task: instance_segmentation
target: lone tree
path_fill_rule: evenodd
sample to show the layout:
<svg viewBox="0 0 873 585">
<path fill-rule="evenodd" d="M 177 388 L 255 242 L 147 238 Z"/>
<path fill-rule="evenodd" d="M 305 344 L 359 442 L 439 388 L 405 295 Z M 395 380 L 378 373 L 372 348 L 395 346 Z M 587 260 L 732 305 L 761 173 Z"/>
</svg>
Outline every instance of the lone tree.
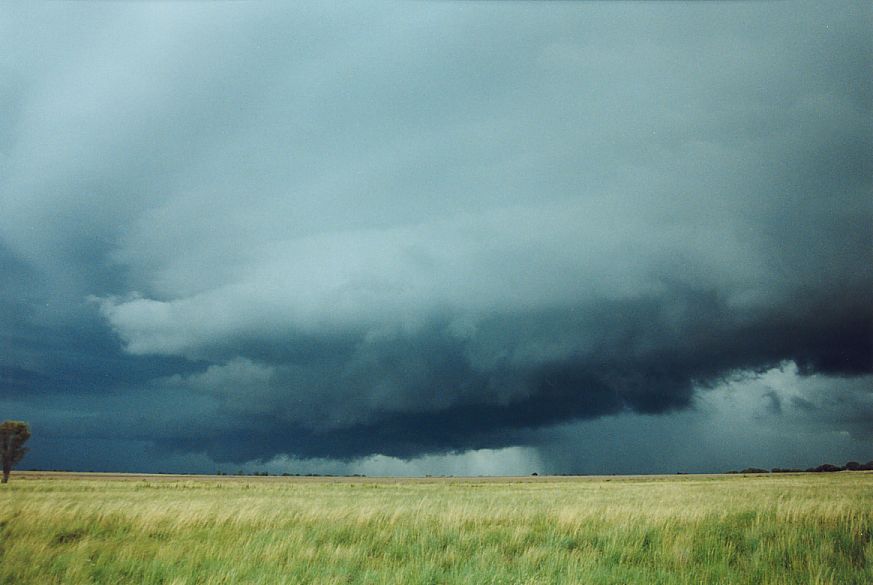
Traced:
<svg viewBox="0 0 873 585">
<path fill-rule="evenodd" d="M 31 433 L 27 423 L 20 421 L 11 421 L 7 420 L 0 424 L 0 460 L 2 460 L 2 483 L 7 483 L 13 466 L 19 462 L 29 450 L 22 445 L 30 438 Z"/>
</svg>

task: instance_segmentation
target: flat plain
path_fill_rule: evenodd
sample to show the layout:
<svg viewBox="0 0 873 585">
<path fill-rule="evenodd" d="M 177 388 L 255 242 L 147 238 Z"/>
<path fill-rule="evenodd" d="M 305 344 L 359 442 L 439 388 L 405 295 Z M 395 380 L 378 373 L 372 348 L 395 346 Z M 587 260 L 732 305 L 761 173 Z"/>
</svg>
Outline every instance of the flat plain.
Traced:
<svg viewBox="0 0 873 585">
<path fill-rule="evenodd" d="M 239 583 L 394 584 L 540 584 L 563 583 L 624 584 L 873 584 L 873 472 L 799 474 L 498 478 L 311 478 L 38 473 L 21 472 L 0 488 L 0 584 L 235 584 Z"/>
</svg>

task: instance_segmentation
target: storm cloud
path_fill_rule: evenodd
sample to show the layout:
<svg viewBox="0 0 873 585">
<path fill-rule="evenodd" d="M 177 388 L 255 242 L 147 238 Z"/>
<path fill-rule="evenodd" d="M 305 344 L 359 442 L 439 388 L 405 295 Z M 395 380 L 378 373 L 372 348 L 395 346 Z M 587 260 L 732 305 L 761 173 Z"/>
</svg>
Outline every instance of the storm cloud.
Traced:
<svg viewBox="0 0 873 585">
<path fill-rule="evenodd" d="M 4 7 L 0 16 L 0 292 L 2 413 L 27 415 L 55 439 L 135 441 L 157 451 L 234 463 L 281 458 L 347 461 L 531 448 L 557 471 L 575 467 L 545 447 L 550 437 L 590 436 L 582 421 L 622 421 L 630 437 L 641 419 L 681 423 L 717 389 L 788 367 L 796 386 L 815 379 L 815 393 L 764 390 L 755 408 L 771 417 L 787 417 L 804 432 L 845 430 L 869 442 L 873 394 L 873 97 L 870 7 L 862 3 L 823 8 L 813 4 L 435 3 L 333 8 L 261 4 Z"/>
</svg>

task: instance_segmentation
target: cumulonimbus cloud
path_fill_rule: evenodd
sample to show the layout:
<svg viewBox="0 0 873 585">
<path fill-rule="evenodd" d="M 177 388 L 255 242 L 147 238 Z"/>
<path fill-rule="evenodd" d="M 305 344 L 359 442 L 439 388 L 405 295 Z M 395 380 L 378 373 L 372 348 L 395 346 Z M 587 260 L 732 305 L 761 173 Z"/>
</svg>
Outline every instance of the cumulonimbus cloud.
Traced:
<svg viewBox="0 0 873 585">
<path fill-rule="evenodd" d="M 655 6 L 560 4 L 553 5 L 381 7 L 354 15 L 224 4 L 205 16 L 189 6 L 119 7 L 96 18 L 90 8 L 73 6 L 47 30 L 37 52 L 18 31 L 43 30 L 40 14 L 19 11 L 0 37 L 0 74 L 0 106 L 0 265 L 14 275 L 0 292 L 0 320 L 14 350 L 0 357 L 22 395 L 42 386 L 112 420 L 101 394 L 117 392 L 172 428 L 161 444 L 235 461 L 285 454 L 311 457 L 399 456 L 530 443 L 530 430 L 621 412 L 666 413 L 689 408 L 698 392 L 726 377 L 793 362 L 801 375 L 853 376 L 871 373 L 873 238 L 870 42 L 862 5 L 830 9 L 769 5 Z M 119 430 L 151 441 L 148 419 Z"/>
</svg>

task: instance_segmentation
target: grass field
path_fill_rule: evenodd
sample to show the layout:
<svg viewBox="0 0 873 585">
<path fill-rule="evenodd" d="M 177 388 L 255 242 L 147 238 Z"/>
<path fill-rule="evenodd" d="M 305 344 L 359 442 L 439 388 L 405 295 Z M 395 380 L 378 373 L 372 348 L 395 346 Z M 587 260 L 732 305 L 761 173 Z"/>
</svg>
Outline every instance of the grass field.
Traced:
<svg viewBox="0 0 873 585">
<path fill-rule="evenodd" d="M 126 476 L 14 474 L 11 483 L 0 487 L 0 584 L 157 583 L 173 584 L 262 583 L 499 583 L 690 584 L 713 583 L 829 583 L 840 585 L 873 583 L 873 472 L 744 476 L 655 476 L 649 477 L 396 480 Z"/>
</svg>

